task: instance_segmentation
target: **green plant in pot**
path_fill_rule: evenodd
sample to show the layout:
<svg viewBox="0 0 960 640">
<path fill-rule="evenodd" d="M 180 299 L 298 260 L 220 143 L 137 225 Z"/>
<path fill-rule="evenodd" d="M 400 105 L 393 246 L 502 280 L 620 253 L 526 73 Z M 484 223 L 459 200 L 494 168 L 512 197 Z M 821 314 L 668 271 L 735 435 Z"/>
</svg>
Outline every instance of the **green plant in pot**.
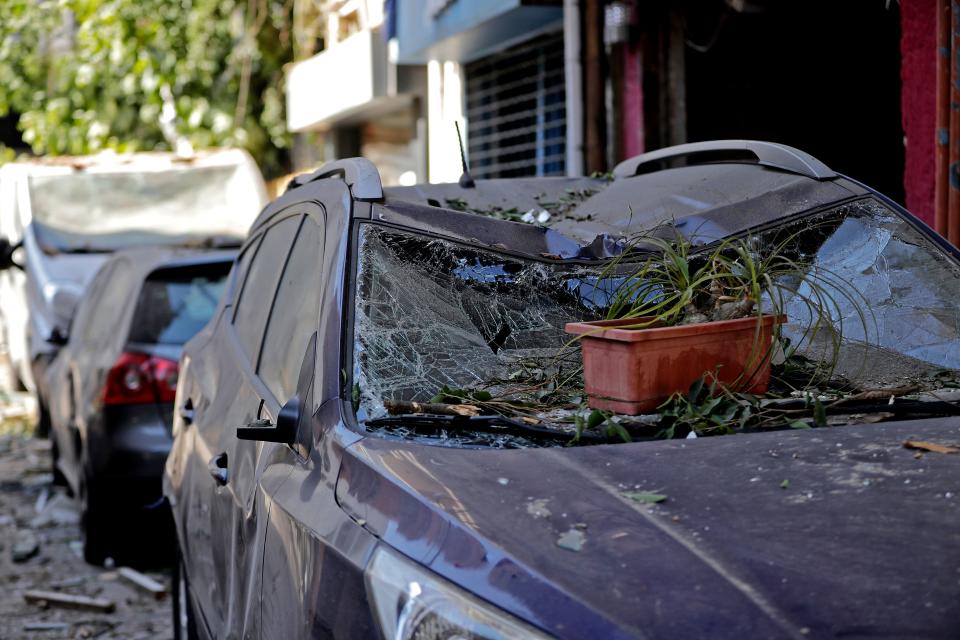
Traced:
<svg viewBox="0 0 960 640">
<path fill-rule="evenodd" d="M 812 339 L 819 330 L 829 334 L 834 347 L 840 342 L 830 315 L 836 294 L 854 299 L 842 282 L 811 265 L 796 261 L 790 237 L 757 249 L 748 239 L 730 239 L 697 250 L 685 239 L 642 238 L 605 268 L 600 281 L 613 284 L 604 320 L 566 324 L 566 332 L 577 335 L 583 352 L 585 390 L 592 408 L 632 415 L 653 411 L 675 393 L 685 392 L 696 380 L 708 376 L 730 390 L 764 394 L 769 384 L 771 359 L 779 347 L 779 325 L 785 321 L 784 300 L 797 300 L 807 308 L 811 323 L 805 337 Z M 647 257 L 636 263 L 638 253 Z"/>
</svg>

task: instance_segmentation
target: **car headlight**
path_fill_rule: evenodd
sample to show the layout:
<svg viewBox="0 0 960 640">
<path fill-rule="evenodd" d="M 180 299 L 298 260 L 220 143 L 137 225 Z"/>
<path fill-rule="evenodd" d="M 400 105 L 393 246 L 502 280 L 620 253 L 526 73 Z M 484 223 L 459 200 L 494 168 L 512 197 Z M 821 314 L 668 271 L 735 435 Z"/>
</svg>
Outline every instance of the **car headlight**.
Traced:
<svg viewBox="0 0 960 640">
<path fill-rule="evenodd" d="M 385 640 L 494 640 L 513 638 L 545 639 L 550 637 L 476 598 L 383 547 L 378 547 L 366 575 L 367 591 Z"/>
</svg>

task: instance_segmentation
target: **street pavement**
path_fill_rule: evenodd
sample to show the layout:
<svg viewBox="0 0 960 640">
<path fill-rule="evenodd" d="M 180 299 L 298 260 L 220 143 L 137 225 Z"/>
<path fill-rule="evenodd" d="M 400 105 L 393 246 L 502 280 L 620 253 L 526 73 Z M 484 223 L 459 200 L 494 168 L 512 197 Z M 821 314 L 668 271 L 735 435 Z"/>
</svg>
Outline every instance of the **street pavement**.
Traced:
<svg viewBox="0 0 960 640">
<path fill-rule="evenodd" d="M 79 526 L 79 513 L 76 503 L 63 488 L 52 485 L 49 441 L 32 437 L 32 404 L 27 396 L 0 392 L 0 640 L 36 638 L 164 639 L 172 637 L 169 593 L 156 593 L 158 587 L 169 590 L 170 574 L 165 572 L 139 572 L 117 567 L 94 567 L 83 562 Z"/>
</svg>

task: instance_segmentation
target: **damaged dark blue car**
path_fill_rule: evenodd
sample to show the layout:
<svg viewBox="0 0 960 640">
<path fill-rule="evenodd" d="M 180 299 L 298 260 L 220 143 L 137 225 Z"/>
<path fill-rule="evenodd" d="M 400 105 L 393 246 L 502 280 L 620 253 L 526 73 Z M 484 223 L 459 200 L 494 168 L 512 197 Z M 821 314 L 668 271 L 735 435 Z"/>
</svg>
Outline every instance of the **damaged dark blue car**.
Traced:
<svg viewBox="0 0 960 640">
<path fill-rule="evenodd" d="M 238 257 L 213 320 L 183 348 L 174 421 L 174 444 L 165 468 L 164 489 L 175 517 L 179 551 L 174 616 L 178 638 L 531 638 L 958 637 L 960 625 L 960 456 L 941 453 L 960 443 L 960 264 L 957 252 L 901 207 L 796 149 L 762 142 L 723 141 L 670 148 L 625 161 L 610 178 L 535 178 L 382 188 L 377 169 L 365 159 L 339 160 L 299 179 L 260 215 Z M 703 248 L 726 238 L 795 237 L 797 255 L 834 273 L 868 302 L 869 323 L 848 322 L 838 344 L 836 373 L 853 391 L 833 400 L 825 388 L 783 393 L 756 401 L 793 417 L 780 429 L 744 429 L 730 437 L 662 439 L 661 414 L 622 420 L 631 443 L 577 424 L 581 398 L 556 399 L 559 387 L 577 375 L 578 359 L 557 360 L 570 343 L 564 323 L 596 317 L 604 305 L 605 266 L 626 249 L 629 237 L 666 229 Z M 806 320 L 787 300 L 786 334 Z M 857 311 L 840 304 L 833 311 L 838 322 Z M 817 345 L 793 345 L 815 361 Z M 478 405 L 478 412 L 448 409 Z"/>
</svg>

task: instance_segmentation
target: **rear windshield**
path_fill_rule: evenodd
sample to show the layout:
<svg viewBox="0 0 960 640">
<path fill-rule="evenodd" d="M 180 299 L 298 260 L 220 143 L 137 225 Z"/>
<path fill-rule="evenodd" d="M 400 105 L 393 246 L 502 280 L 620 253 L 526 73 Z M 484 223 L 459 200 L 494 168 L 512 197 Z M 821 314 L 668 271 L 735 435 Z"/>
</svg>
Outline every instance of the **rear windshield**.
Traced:
<svg viewBox="0 0 960 640">
<path fill-rule="evenodd" d="M 206 266 L 201 271 L 194 269 L 187 271 L 166 271 L 153 274 L 145 282 L 141 290 L 131 329 L 130 341 L 149 344 L 182 345 L 196 334 L 212 317 L 220 298 L 231 263 L 218 263 Z"/>
<path fill-rule="evenodd" d="M 206 167 L 185 166 L 166 171 L 100 173 L 86 172 L 32 176 L 29 180 L 32 220 L 38 241 L 47 251 L 107 252 L 126 247 L 159 244 L 180 244 L 207 237 L 230 239 L 243 238 L 262 205 L 257 188 L 257 178 L 246 164 Z"/>
</svg>

